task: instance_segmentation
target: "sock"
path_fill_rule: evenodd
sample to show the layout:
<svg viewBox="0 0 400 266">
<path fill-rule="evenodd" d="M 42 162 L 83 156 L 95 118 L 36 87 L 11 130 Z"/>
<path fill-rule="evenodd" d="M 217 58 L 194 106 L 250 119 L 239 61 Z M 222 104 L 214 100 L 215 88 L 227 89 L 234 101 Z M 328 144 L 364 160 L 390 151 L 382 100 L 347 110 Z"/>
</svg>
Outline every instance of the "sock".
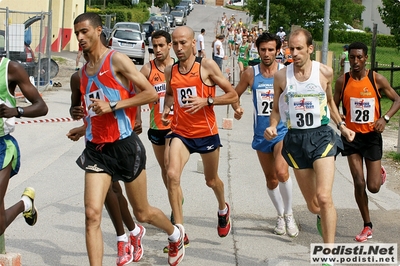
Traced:
<svg viewBox="0 0 400 266">
<path fill-rule="evenodd" d="M 25 212 L 31 209 L 32 207 L 32 200 L 27 196 L 23 195 L 21 198 L 22 202 L 23 200 L 24 206 L 24 212 Z"/>
<path fill-rule="evenodd" d="M 218 215 L 222 216 L 227 214 L 228 210 L 228 207 L 224 207 L 226 208 L 222 210 L 218 210 Z"/>
<path fill-rule="evenodd" d="M 134 229 L 131 231 L 130 232 L 133 236 L 137 236 L 140 232 L 140 230 L 139 226 L 136 225 Z"/>
<path fill-rule="evenodd" d="M 277 211 L 277 213 L 279 216 L 283 216 L 284 210 L 284 206 L 281 194 L 280 193 L 279 188 L 280 184 L 274 189 L 272 189 L 272 190 L 267 187 L 267 191 L 270 198 L 273 204 Z"/>
<path fill-rule="evenodd" d="M 173 242 L 177 242 L 180 236 L 180 232 L 177 226 L 174 226 L 174 232 L 170 235 L 168 237 L 169 241 Z"/>
<path fill-rule="evenodd" d="M 128 242 L 128 238 L 126 234 L 124 234 L 120 236 L 117 236 L 117 242 L 123 241 L 124 242 Z"/>
<path fill-rule="evenodd" d="M 292 178 L 291 180 L 290 176 L 286 182 L 279 182 L 279 190 L 283 201 L 284 209 L 284 213 L 287 214 L 292 214 L 292 185 L 293 187 Z"/>
<path fill-rule="evenodd" d="M 372 222 L 368 222 L 370 223 L 364 223 L 364 227 L 369 226 L 372 230 L 373 225 L 372 227 Z"/>
</svg>

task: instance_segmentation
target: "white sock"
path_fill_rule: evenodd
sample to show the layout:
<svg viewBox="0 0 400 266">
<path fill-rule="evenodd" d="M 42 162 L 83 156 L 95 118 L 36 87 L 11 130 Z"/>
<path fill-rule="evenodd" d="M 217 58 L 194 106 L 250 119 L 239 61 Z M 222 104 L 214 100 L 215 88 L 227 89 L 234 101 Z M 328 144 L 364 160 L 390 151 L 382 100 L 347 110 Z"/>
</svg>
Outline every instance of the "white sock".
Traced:
<svg viewBox="0 0 400 266">
<path fill-rule="evenodd" d="M 170 235 L 168 237 L 169 240 L 173 242 L 177 242 L 180 236 L 180 231 L 177 226 L 174 226 L 174 232 Z"/>
<path fill-rule="evenodd" d="M 273 204 L 277 211 L 277 213 L 279 216 L 283 216 L 284 210 L 284 206 L 281 195 L 279 189 L 280 184 L 274 189 L 272 189 L 272 190 L 267 187 L 267 191 L 270 198 Z"/>
<path fill-rule="evenodd" d="M 128 238 L 126 234 L 124 234 L 120 236 L 117 236 L 117 242 L 123 241 L 124 242 L 128 242 Z"/>
<path fill-rule="evenodd" d="M 284 207 L 284 213 L 287 214 L 292 214 L 292 186 L 293 188 L 292 178 L 291 180 L 290 176 L 286 182 L 280 182 L 279 184 L 279 188 L 281 196 L 283 201 Z"/>
<path fill-rule="evenodd" d="M 31 209 L 32 207 L 32 200 L 27 196 L 23 195 L 21 198 L 22 202 L 23 200 L 24 206 L 24 212 L 25 212 Z"/>
<path fill-rule="evenodd" d="M 221 216 L 226 215 L 228 211 L 228 207 L 226 205 L 225 209 L 221 210 L 218 210 L 218 214 Z"/>
<path fill-rule="evenodd" d="M 133 236 L 137 236 L 140 232 L 140 229 L 138 225 L 136 224 L 134 229 L 131 231 L 130 232 Z"/>
</svg>

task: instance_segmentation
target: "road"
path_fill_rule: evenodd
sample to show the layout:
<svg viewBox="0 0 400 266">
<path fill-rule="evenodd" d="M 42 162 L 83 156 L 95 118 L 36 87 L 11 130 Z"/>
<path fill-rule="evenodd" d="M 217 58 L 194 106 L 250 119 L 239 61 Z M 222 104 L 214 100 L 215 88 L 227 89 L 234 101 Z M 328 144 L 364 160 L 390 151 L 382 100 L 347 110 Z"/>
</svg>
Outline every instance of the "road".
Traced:
<svg viewBox="0 0 400 266">
<path fill-rule="evenodd" d="M 217 234 L 217 203 L 213 193 L 205 184 L 203 175 L 197 172 L 198 154 L 192 155 L 183 172 L 182 187 L 185 199 L 184 207 L 185 227 L 190 239 L 190 246 L 181 265 L 210 265 L 214 266 L 235 265 L 241 266 L 256 265 L 282 266 L 287 265 L 309 265 L 310 244 L 322 242 L 315 225 L 316 217 L 308 211 L 293 174 L 293 204 L 294 214 L 300 227 L 299 237 L 277 236 L 272 233 L 276 218 L 275 210 L 267 194 L 265 181 L 255 151 L 251 150 L 252 128 L 252 110 L 251 95 L 243 94 L 241 102 L 246 112 L 242 120 L 233 122 L 233 130 L 225 130 L 221 128 L 223 118 L 232 118 L 232 111 L 223 106 L 215 106 L 223 148 L 221 148 L 219 174 L 225 184 L 226 199 L 231 205 L 231 216 L 233 227 L 230 236 L 220 239 Z M 37 194 L 36 204 L 39 211 L 38 223 L 33 227 L 27 226 L 21 215 L 5 232 L 7 252 L 22 253 L 22 264 L 30 266 L 50 266 L 89 265 L 85 246 L 83 192 L 84 173 L 74 162 L 84 148 L 83 141 L 71 142 L 65 135 L 71 127 L 79 126 L 81 122 L 40 122 L 36 119 L 34 123 L 17 125 L 14 135 L 19 142 L 22 154 L 22 165 L 20 173 L 11 179 L 5 202 L 6 207 L 17 201 L 26 186 L 35 187 Z M 362 228 L 362 220 L 353 196 L 353 186 L 346 159 L 338 156 L 333 193 L 338 216 L 336 243 L 354 243 L 353 238 Z M 400 238 L 400 195 L 384 185 L 378 194 L 370 196 L 370 209 L 375 231 L 372 239 L 367 243 L 397 243 Z M 170 211 L 168 199 L 150 143 L 147 139 L 148 115 L 145 110 L 142 117 L 144 128 L 141 138 L 147 150 L 148 197 L 151 204 L 158 207 L 168 215 Z M 207 55 L 211 55 L 211 44 L 217 19 L 223 12 L 234 13 L 221 7 L 196 5 L 187 23 L 199 34 L 201 27 L 206 29 L 205 43 Z M 167 255 L 161 251 L 167 243 L 166 234 L 153 226 L 145 224 L 147 232 L 143 241 L 145 254 L 137 265 L 167 265 Z M 47 91 L 42 95 L 49 106 L 48 119 L 68 117 L 70 97 L 68 84 L 56 91 Z M 104 208 L 102 226 L 104 241 L 104 265 L 115 265 L 116 253 L 116 243 L 115 230 Z M 235 15 L 245 20 L 246 14 L 235 11 Z M 226 61 L 225 68 L 233 67 Z M 74 54 L 69 53 L 70 59 L 75 59 Z"/>
</svg>

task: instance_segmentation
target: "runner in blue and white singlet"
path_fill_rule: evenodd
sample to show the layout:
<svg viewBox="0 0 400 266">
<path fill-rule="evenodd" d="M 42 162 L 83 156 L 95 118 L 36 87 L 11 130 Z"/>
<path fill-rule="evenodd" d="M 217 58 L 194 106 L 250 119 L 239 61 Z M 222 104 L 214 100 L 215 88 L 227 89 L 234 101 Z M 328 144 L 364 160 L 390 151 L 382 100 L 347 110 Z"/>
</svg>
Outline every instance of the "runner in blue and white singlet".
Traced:
<svg viewBox="0 0 400 266">
<path fill-rule="evenodd" d="M 253 66 L 254 75 L 254 79 L 252 87 L 253 92 L 254 118 L 254 135 L 252 145 L 253 149 L 262 151 L 268 153 L 272 152 L 275 144 L 282 140 L 287 132 L 287 129 L 284 124 L 280 122 L 277 127 L 278 133 L 278 137 L 277 137 L 271 141 L 267 141 L 264 137 L 264 133 L 265 129 L 269 126 L 270 122 L 269 118 L 272 110 L 272 106 L 274 97 L 273 82 L 273 77 L 267 78 L 263 76 L 260 72 L 260 65 L 255 65 L 257 66 Z M 278 64 L 278 70 L 284 67 L 282 64 Z"/>
</svg>

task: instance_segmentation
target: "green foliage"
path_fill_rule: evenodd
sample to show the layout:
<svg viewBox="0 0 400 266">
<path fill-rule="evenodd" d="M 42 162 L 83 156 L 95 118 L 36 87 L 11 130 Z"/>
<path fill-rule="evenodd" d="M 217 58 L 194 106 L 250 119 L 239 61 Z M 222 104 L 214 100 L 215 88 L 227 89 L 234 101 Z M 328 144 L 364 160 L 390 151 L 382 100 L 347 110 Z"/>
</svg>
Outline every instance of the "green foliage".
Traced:
<svg viewBox="0 0 400 266">
<path fill-rule="evenodd" d="M 101 9 L 97 8 L 87 8 L 87 12 L 93 12 L 97 13 L 101 15 L 110 14 L 116 14 L 116 21 L 114 22 L 137 22 L 142 23 L 146 21 L 150 16 L 149 12 L 145 3 L 140 3 L 139 4 L 133 7 L 126 8 L 128 7 L 124 6 L 115 6 L 112 8 Z"/>
<path fill-rule="evenodd" d="M 277 31 L 280 26 L 283 26 L 287 34 L 292 25 L 304 26 L 308 22 L 315 22 L 316 26 L 310 30 L 312 34 L 321 35 L 322 37 L 322 25 L 324 16 L 325 0 L 315 0 L 311 1 L 307 0 L 270 0 L 270 7 L 269 18 L 270 26 L 269 28 L 271 32 Z M 355 26 L 359 26 L 361 15 L 365 8 L 363 5 L 355 3 L 353 0 L 331 0 L 331 10 L 330 15 L 331 21 L 337 21 L 336 25 L 332 25 L 331 29 L 340 29 L 344 23 Z M 265 20 L 266 12 L 266 1 L 252 0 L 247 0 L 247 8 L 253 16 L 255 22 L 261 19 Z"/>
<path fill-rule="evenodd" d="M 329 42 L 344 43 L 351 43 L 357 41 L 362 42 L 368 45 L 370 45 L 372 41 L 372 33 L 367 33 L 353 32 L 342 30 L 330 30 L 329 37 Z M 389 35 L 377 34 L 377 47 L 396 47 L 395 36 Z M 318 41 L 322 41 L 322 35 L 313 35 L 314 40 Z"/>
<path fill-rule="evenodd" d="M 380 13 L 383 22 L 391 29 L 391 33 L 395 36 L 396 43 L 396 47 L 400 50 L 400 22 L 398 18 L 398 16 L 400 12 L 400 3 L 399 1 L 387 0 L 382 0 L 382 7 L 379 6 L 378 9 Z"/>
</svg>

